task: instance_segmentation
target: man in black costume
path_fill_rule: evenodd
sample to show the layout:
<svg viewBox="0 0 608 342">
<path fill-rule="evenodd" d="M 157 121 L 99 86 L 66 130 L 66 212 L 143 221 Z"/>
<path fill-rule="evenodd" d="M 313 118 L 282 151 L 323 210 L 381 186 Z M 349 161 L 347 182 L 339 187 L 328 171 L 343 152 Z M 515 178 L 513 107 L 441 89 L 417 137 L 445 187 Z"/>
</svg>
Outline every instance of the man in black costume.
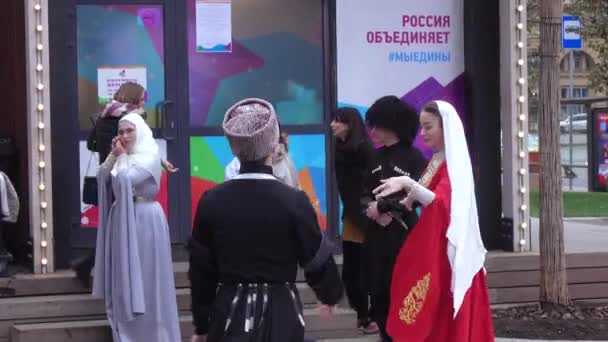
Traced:
<svg viewBox="0 0 608 342">
<path fill-rule="evenodd" d="M 199 201 L 193 225 L 189 274 L 192 287 L 192 308 L 196 334 L 192 340 L 210 342 L 302 342 L 304 338 L 303 309 L 295 283 L 298 264 L 303 268 L 307 282 L 323 305 L 323 310 L 329 310 L 340 300 L 343 291 L 336 265 L 333 258 L 331 245 L 320 230 L 314 210 L 305 193 L 285 185 L 272 176 L 271 153 L 280 139 L 276 115 L 271 104 L 261 99 L 247 99 L 237 103 L 227 111 L 222 125 L 234 154 L 242 164 L 238 176 L 206 192 Z"/>
<path fill-rule="evenodd" d="M 407 236 L 409 230 L 413 228 L 417 221 L 417 216 L 415 212 L 405 210 L 398 202 L 403 198 L 386 198 L 375 201 L 372 191 L 381 184 L 381 180 L 396 176 L 408 176 L 414 179 L 419 179 L 428 163 L 420 151 L 413 146 L 419 127 L 417 111 L 394 96 L 386 96 L 377 100 L 366 112 L 366 123 L 371 129 L 371 138 L 374 143 L 381 146 L 377 151 L 374 161 L 366 177 L 363 202 L 365 212 L 370 219 L 366 243 L 369 255 L 370 283 L 372 317 L 379 327 L 383 341 L 392 341 L 386 331 L 386 323 L 390 302 L 390 286 L 393 268 L 397 256 Z"/>
</svg>

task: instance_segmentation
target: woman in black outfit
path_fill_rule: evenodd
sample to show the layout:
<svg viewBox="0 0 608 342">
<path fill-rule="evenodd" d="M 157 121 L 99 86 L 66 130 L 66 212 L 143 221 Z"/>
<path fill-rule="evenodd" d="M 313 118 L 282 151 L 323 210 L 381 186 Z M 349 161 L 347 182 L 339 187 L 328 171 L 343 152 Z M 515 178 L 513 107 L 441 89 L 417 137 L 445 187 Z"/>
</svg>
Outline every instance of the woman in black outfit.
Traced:
<svg viewBox="0 0 608 342">
<path fill-rule="evenodd" d="M 338 188 L 343 205 L 342 223 L 343 227 L 342 237 L 343 243 L 343 272 L 342 276 L 350 306 L 357 312 L 358 326 L 365 334 L 373 334 L 378 332 L 378 326 L 370 320 L 369 295 L 368 287 L 364 279 L 366 275 L 364 271 L 367 260 L 363 246 L 366 238 L 365 230 L 367 219 L 361 208 L 360 200 L 362 196 L 364 176 L 373 159 L 373 148 L 367 134 L 360 112 L 356 108 L 345 107 L 337 110 L 336 114 L 331 124 L 332 133 L 336 139 L 335 148 L 335 165 Z"/>
</svg>

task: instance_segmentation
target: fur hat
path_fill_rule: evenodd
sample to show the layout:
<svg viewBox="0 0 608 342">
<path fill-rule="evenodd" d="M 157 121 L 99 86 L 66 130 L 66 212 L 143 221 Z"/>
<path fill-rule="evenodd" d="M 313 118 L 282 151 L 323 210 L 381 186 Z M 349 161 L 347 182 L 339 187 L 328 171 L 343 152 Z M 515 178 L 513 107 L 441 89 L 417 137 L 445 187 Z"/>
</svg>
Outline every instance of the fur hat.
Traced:
<svg viewBox="0 0 608 342">
<path fill-rule="evenodd" d="M 273 106 L 268 102 L 264 100 L 255 98 L 248 98 L 238 102 L 228 109 L 225 115 L 222 127 L 231 147 L 232 152 L 241 162 L 254 161 L 260 160 L 271 155 L 279 141 L 279 131 L 278 120 Z"/>
<path fill-rule="evenodd" d="M 374 102 L 374 103 L 367 111 L 365 117 L 366 122 L 369 126 L 383 128 L 395 132 L 401 141 L 405 142 L 409 145 L 413 144 L 419 129 L 419 120 L 417 111 L 412 107 L 397 97 L 392 95 L 382 97 Z"/>
</svg>

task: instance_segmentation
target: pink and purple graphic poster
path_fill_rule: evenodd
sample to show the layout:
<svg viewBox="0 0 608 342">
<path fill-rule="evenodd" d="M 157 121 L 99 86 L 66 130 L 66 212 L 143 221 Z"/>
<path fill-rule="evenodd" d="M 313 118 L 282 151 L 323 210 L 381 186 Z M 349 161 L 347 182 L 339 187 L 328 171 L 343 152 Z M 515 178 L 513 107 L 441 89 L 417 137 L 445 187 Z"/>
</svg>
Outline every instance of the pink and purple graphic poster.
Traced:
<svg viewBox="0 0 608 342">
<path fill-rule="evenodd" d="M 337 0 L 336 8 L 337 66 L 337 83 L 338 105 L 358 108 L 363 116 L 369 106 L 377 99 L 386 95 L 396 95 L 419 110 L 427 103 L 434 100 L 443 100 L 451 103 L 457 109 L 466 127 L 466 115 L 464 85 L 464 51 L 463 6 L 462 0 L 432 0 L 418 1 L 384 0 L 373 1 L 361 0 Z M 431 152 L 422 145 L 422 140 L 418 138 L 416 143 L 427 155 Z"/>
<path fill-rule="evenodd" d="M 597 181 L 599 185 L 604 186 L 608 185 L 608 113 L 598 113 L 597 116 L 597 138 L 596 142 L 597 146 L 597 156 L 598 177 Z"/>
</svg>

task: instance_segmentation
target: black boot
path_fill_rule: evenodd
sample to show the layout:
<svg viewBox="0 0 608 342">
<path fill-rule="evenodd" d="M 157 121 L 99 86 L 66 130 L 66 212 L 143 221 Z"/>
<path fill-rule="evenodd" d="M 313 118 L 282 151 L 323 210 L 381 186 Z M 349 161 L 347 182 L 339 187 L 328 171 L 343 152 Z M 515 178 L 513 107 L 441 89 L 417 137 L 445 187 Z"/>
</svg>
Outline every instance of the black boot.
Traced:
<svg viewBox="0 0 608 342">
<path fill-rule="evenodd" d="M 72 268 L 75 272 L 77 277 L 81 283 L 83 287 L 88 289 L 91 288 L 91 272 L 94 262 L 94 258 L 95 254 L 94 253 L 78 261 L 73 264 Z"/>
</svg>

